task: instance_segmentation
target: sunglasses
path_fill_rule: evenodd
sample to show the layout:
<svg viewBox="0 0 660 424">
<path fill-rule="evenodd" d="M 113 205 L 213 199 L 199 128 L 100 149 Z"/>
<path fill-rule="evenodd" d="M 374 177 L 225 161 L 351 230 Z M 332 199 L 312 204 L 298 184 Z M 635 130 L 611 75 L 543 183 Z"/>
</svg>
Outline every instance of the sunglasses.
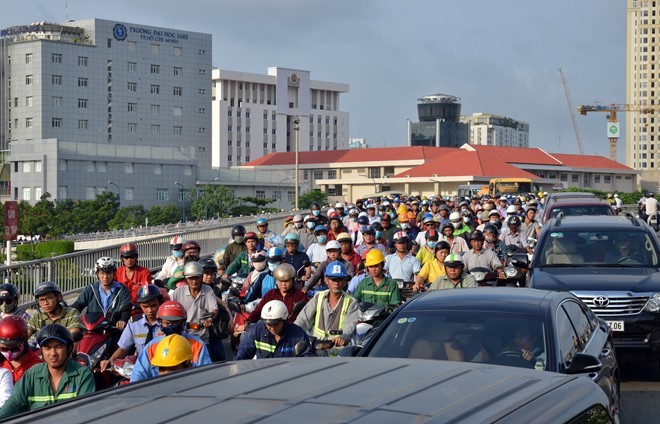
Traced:
<svg viewBox="0 0 660 424">
<path fill-rule="evenodd" d="M 9 304 L 14 303 L 15 300 L 12 298 L 0 298 L 0 305 L 5 304 Z"/>
<path fill-rule="evenodd" d="M 123 258 L 121 259 L 137 259 L 137 255 L 125 255 L 121 257 Z"/>
</svg>

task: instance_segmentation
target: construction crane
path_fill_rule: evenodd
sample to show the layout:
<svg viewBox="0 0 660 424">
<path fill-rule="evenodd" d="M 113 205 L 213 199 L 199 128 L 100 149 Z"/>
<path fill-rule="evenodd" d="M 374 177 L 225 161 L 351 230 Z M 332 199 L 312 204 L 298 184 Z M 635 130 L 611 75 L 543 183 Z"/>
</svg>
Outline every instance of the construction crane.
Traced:
<svg viewBox="0 0 660 424">
<path fill-rule="evenodd" d="M 650 114 L 655 113 L 660 110 L 660 105 L 645 105 L 623 104 L 612 104 L 602 105 L 578 105 L 578 111 L 581 115 L 585 115 L 589 112 L 604 112 L 608 113 L 607 117 L 608 121 L 608 126 L 607 130 L 610 137 L 608 137 L 610 145 L 610 159 L 617 162 L 617 146 L 619 138 L 619 130 L 617 116 L 617 112 L 634 112 L 642 114 Z"/>
<path fill-rule="evenodd" d="M 575 111 L 571 95 L 569 89 L 567 81 L 563 68 L 558 68 L 561 78 L 571 118 L 576 137 L 577 142 L 580 154 L 584 155 L 584 150 L 575 115 Z"/>
</svg>

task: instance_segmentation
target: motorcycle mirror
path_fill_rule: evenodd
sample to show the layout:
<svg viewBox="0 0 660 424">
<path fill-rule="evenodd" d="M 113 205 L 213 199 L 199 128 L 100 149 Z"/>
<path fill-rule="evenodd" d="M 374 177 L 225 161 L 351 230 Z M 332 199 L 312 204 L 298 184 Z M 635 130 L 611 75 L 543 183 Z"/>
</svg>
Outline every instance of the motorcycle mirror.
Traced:
<svg viewBox="0 0 660 424">
<path fill-rule="evenodd" d="M 306 302 L 300 301 L 295 303 L 292 309 L 292 314 L 295 314 L 293 315 L 300 313 L 306 304 Z"/>
<path fill-rule="evenodd" d="M 230 310 L 235 313 L 240 313 L 242 312 L 240 307 L 237 303 L 230 301 L 231 302 L 227 302 L 227 304 Z"/>
<path fill-rule="evenodd" d="M 82 340 L 83 336 L 83 332 L 81 331 L 75 331 L 77 332 L 72 332 L 73 339 L 74 343 L 79 341 Z"/>
<path fill-rule="evenodd" d="M 299 341 L 294 347 L 294 357 L 298 357 L 305 353 L 308 349 L 309 348 L 309 344 L 305 341 Z"/>
<path fill-rule="evenodd" d="M 238 297 L 240 296 L 240 293 L 238 289 L 234 287 L 230 287 L 229 289 L 229 293 L 233 296 Z"/>
</svg>

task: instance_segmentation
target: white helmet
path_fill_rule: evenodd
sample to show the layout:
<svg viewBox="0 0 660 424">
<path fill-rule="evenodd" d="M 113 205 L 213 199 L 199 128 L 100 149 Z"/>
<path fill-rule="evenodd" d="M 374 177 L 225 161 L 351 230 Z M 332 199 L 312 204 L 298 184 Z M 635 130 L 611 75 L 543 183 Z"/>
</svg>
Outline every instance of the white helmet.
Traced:
<svg viewBox="0 0 660 424">
<path fill-rule="evenodd" d="M 509 205 L 506 210 L 506 213 L 509 214 L 516 214 L 517 211 L 515 205 Z"/>
<path fill-rule="evenodd" d="M 281 321 L 285 321 L 288 317 L 288 311 L 286 305 L 282 301 L 278 300 L 273 300 L 266 303 L 263 308 L 261 312 L 261 319 L 267 324 L 276 324 Z"/>
<path fill-rule="evenodd" d="M 458 212 L 452 212 L 449 216 L 450 221 L 456 221 L 461 219 L 460 213 Z"/>
<path fill-rule="evenodd" d="M 97 272 L 101 271 L 110 272 L 115 272 L 116 270 L 116 263 L 114 259 L 110 257 L 101 257 L 96 261 L 95 270 Z"/>
</svg>

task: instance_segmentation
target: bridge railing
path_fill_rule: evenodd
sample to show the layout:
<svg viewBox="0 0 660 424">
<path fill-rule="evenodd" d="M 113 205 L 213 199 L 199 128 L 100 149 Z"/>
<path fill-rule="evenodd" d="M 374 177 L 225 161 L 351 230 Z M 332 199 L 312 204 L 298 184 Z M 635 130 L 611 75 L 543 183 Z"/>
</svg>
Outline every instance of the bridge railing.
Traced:
<svg viewBox="0 0 660 424">
<path fill-rule="evenodd" d="M 15 284 L 21 294 L 21 303 L 26 304 L 33 300 L 31 295 L 38 284 L 44 281 L 55 281 L 65 293 L 76 291 L 97 280 L 94 270 L 96 261 L 101 257 L 112 257 L 121 265 L 119 250 L 122 243 L 110 246 L 42 259 L 29 261 L 7 266 L 0 266 L 0 280 Z M 133 242 L 138 246 L 139 256 L 138 265 L 151 269 L 159 267 L 171 253 L 169 249 L 169 242 L 173 236 L 180 235 L 186 240 L 195 240 L 201 245 L 201 255 L 212 254 L 221 247 L 227 244 L 230 238 L 232 225 L 243 224 L 248 231 L 256 231 L 254 224 L 257 217 L 250 217 L 242 220 L 232 219 L 225 221 L 219 221 L 217 226 L 202 228 L 187 228 L 178 232 L 141 239 Z M 277 233 L 282 231 L 285 218 L 289 213 L 279 213 L 268 216 L 269 228 Z"/>
</svg>

